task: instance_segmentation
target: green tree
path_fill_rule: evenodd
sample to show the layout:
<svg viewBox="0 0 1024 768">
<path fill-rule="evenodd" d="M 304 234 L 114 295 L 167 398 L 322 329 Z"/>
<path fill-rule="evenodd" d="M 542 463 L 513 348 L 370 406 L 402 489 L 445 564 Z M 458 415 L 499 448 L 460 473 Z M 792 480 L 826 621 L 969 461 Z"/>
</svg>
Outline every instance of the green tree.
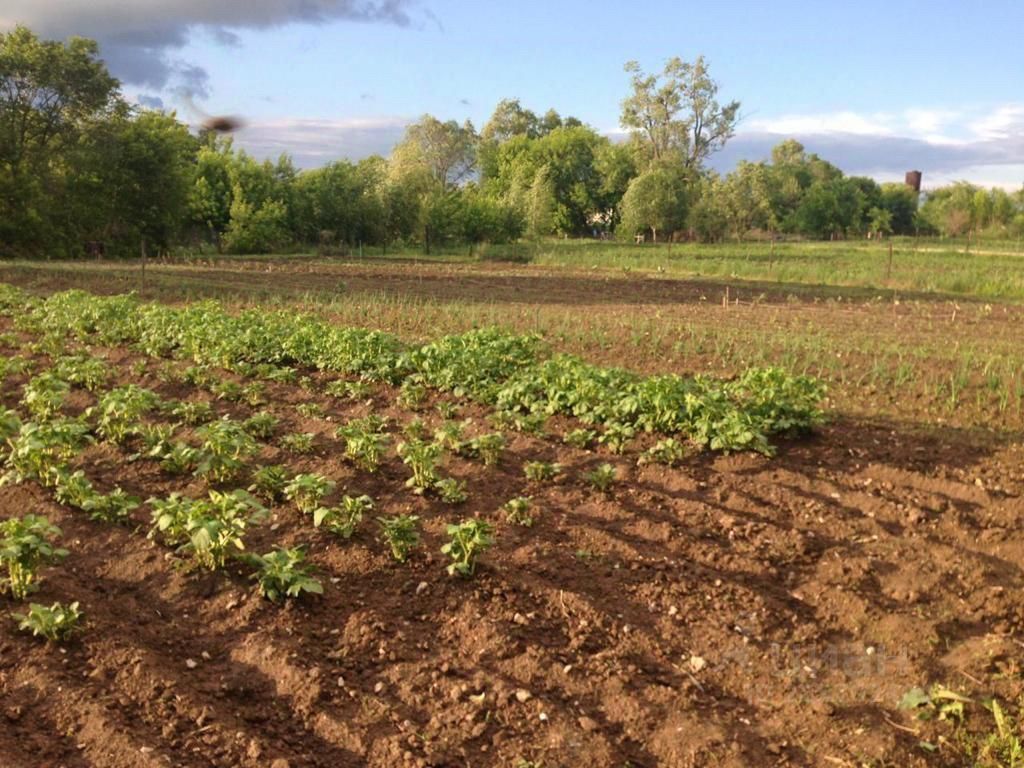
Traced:
<svg viewBox="0 0 1024 768">
<path fill-rule="evenodd" d="M 736 101 L 721 105 L 717 99 L 719 85 L 709 76 L 707 63 L 702 55 L 693 62 L 685 62 L 677 57 L 667 60 L 661 75 L 645 74 L 636 61 L 630 61 L 624 67 L 630 73 L 632 93 L 622 102 L 621 125 L 633 131 L 635 137 L 645 148 L 651 161 L 657 163 L 676 155 L 688 169 L 699 170 L 709 155 L 721 148 L 734 133 L 739 116 L 740 103 Z"/>
<path fill-rule="evenodd" d="M 411 169 L 417 167 L 426 169 L 444 192 L 464 181 L 475 167 L 477 135 L 469 120 L 460 126 L 455 120 L 443 122 L 432 116 L 426 114 L 416 123 L 409 126 L 402 141 L 393 151 L 392 162 Z"/>
<path fill-rule="evenodd" d="M 96 42 L 73 36 L 66 42 L 42 41 L 24 26 L 17 26 L 11 31 L 0 35 L 0 249 L 25 251 L 59 247 L 74 252 L 78 233 L 69 226 L 66 214 L 68 201 L 60 199 L 66 179 L 74 174 L 67 161 L 85 128 L 121 105 L 117 81 L 110 76 L 99 57 Z"/>
<path fill-rule="evenodd" d="M 622 216 L 620 228 L 627 236 L 650 231 L 654 242 L 658 242 L 658 233 L 669 234 L 682 225 L 686 218 L 686 182 L 676 167 L 659 166 L 650 169 L 636 177 L 630 184 L 622 200 Z"/>
</svg>

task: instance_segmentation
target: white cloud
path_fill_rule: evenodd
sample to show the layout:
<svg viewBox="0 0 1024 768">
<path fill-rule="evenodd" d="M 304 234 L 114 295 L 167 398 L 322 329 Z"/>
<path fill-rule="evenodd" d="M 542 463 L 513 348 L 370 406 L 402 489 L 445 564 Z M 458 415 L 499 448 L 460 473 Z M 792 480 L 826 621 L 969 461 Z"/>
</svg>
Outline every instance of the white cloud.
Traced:
<svg viewBox="0 0 1024 768">
<path fill-rule="evenodd" d="M 892 133 L 892 116 L 884 113 L 863 115 L 850 111 L 802 115 L 792 114 L 774 118 L 754 120 L 750 121 L 746 128 L 753 131 L 783 134 L 819 134 L 838 133 L 858 135 L 888 135 Z"/>
<path fill-rule="evenodd" d="M 360 118 L 331 120 L 294 118 L 251 122 L 235 134 L 235 144 L 258 158 L 275 158 L 284 152 L 291 155 L 297 166 L 303 168 L 317 167 L 338 159 L 358 160 L 374 154 L 388 155 L 393 147 L 401 138 L 411 119 L 395 117 Z"/>
</svg>

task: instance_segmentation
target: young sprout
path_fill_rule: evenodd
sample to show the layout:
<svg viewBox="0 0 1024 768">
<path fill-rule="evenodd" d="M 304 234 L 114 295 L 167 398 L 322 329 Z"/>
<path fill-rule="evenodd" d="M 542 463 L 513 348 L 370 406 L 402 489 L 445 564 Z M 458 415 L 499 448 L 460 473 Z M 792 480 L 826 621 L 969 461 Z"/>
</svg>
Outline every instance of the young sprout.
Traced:
<svg viewBox="0 0 1024 768">
<path fill-rule="evenodd" d="M 472 576 L 475 570 L 479 555 L 493 545 L 493 526 L 487 522 L 476 518 L 465 520 L 458 524 L 448 524 L 446 531 L 451 540 L 441 547 L 441 553 L 449 556 L 453 561 L 447 568 L 449 575 Z"/>
<path fill-rule="evenodd" d="M 584 474 L 584 479 L 597 489 L 603 492 L 608 492 L 616 480 L 616 469 L 610 464 L 604 463 L 592 471 Z"/>
<path fill-rule="evenodd" d="M 78 625 L 83 615 L 79 609 L 79 602 L 73 602 L 66 607 L 58 601 L 48 607 L 37 603 L 31 603 L 27 614 L 11 613 L 12 617 L 18 622 L 18 628 L 22 631 L 31 632 L 34 637 L 42 637 L 51 642 L 58 642 L 67 640 L 78 629 Z"/>
<path fill-rule="evenodd" d="M 510 500 L 503 505 L 503 509 L 506 514 L 506 520 L 510 523 L 527 527 L 532 527 L 534 520 L 530 513 L 532 499 L 529 497 L 517 497 Z"/>
<path fill-rule="evenodd" d="M 419 542 L 419 535 L 418 530 L 419 516 L 402 514 L 389 518 L 376 518 L 382 529 L 382 538 L 389 545 L 393 558 L 400 562 L 405 562 L 411 551 Z"/>
</svg>

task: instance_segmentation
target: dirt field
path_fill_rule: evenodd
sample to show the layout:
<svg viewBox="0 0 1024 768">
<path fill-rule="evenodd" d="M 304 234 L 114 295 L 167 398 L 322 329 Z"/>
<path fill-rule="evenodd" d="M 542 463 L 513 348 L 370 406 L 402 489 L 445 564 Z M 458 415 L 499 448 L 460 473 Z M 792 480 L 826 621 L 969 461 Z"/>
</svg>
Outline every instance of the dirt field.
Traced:
<svg viewBox="0 0 1024 768">
<path fill-rule="evenodd" d="M 569 448 L 558 439 L 570 422 L 552 419 L 546 439 L 516 433 L 496 469 L 451 456 L 444 471 L 468 483 L 469 500 L 457 510 L 403 488 L 408 472 L 393 454 L 374 477 L 343 462 L 333 431 L 338 422 L 373 411 L 408 422 L 389 387 L 375 386 L 371 403 L 353 404 L 287 384 L 270 384 L 268 409 L 283 420 L 279 432 L 315 432 L 316 452 L 300 458 L 268 445 L 259 460 L 329 475 L 346 488 L 373 496 L 381 513 L 418 513 L 424 522 L 424 544 L 406 566 L 391 561 L 369 520 L 346 542 L 317 531 L 289 505 L 246 537 L 250 550 L 305 543 L 326 591 L 280 607 L 258 597 L 244 572 L 190 573 L 147 537 L 148 514 L 138 512 L 136 529 L 96 523 L 55 503 L 50 493 L 32 484 L 0 487 L 0 518 L 36 511 L 63 528 L 68 559 L 47 572 L 35 602 L 80 600 L 87 617 L 84 633 L 62 650 L 18 634 L 12 621 L 0 622 L 0 766 L 26 767 L 244 766 L 248 767 L 425 766 L 960 766 L 974 734 L 991 728 L 991 718 L 978 703 L 962 725 L 918 721 L 896 706 L 908 688 L 940 683 L 977 699 L 994 695 L 1011 706 L 1022 696 L 1024 449 L 1010 428 L 967 429 L 968 412 L 936 418 L 931 401 L 878 392 L 881 417 L 853 407 L 857 387 L 840 392 L 831 423 L 810 438 L 782 443 L 777 456 L 699 454 L 673 468 L 637 465 L 635 450 L 621 456 Z M 830 292 L 789 302 L 786 291 L 769 292 L 756 306 L 722 310 L 719 286 L 610 277 L 556 285 L 502 266 L 485 275 L 390 276 L 390 268 L 263 275 L 253 266 L 240 269 L 259 282 L 262 298 L 316 290 L 322 282 L 345 279 L 347 295 L 381 292 L 457 298 L 490 296 L 508 306 L 511 326 L 523 327 L 537 306 L 552 305 L 569 318 L 641 316 L 658 306 L 679 328 L 708 315 L 738 328 L 752 317 L 779 317 L 780 333 L 818 321 L 830 339 L 886 329 L 891 343 L 940 345 L 949 307 L 941 301 L 877 309 L 824 302 Z M 118 485 L 142 499 L 175 491 L 204 492 L 105 444 L 90 448 L 76 461 L 103 491 Z M 440 553 L 445 523 L 474 514 L 496 522 L 496 542 L 471 580 L 448 577 Z M 960 309 L 963 335 L 996 354 L 1021 328 L 1019 308 Z M 152 360 L 141 377 L 127 373 L 137 358 L 123 349 L 92 350 L 107 357 L 121 382 L 134 381 L 168 398 L 209 398 L 208 393 L 162 382 Z M 652 347 L 628 345 L 629 328 L 609 346 L 580 344 L 594 359 L 652 370 L 675 366 Z M 200 293 L 240 279 L 197 269 L 151 274 L 151 285 L 194 285 Z M 498 511 L 505 500 L 530 494 L 538 517 L 530 529 L 508 524 Z M 582 472 L 606 461 L 616 466 L 621 479 L 606 496 L 580 482 Z M 33 273 L 37 289 L 74 283 L 124 290 L 109 273 L 59 278 Z M 525 481 L 523 463 L 555 460 L 565 467 L 563 478 L 544 486 Z M 3 407 L 15 407 L 24 376 L 3 382 Z M 322 405 L 324 418 L 303 419 L 294 408 L 305 401 Z M 246 417 L 249 407 L 213 400 L 217 413 Z M 441 424 L 434 394 L 420 415 L 431 427 Z M 464 403 L 458 417 L 485 423 L 485 411 Z M 683 363 L 688 371 L 719 366 L 698 356 Z M 937 370 L 945 358 L 925 356 L 921 370 Z M 77 392 L 72 412 L 90 405 L 90 396 Z"/>
</svg>

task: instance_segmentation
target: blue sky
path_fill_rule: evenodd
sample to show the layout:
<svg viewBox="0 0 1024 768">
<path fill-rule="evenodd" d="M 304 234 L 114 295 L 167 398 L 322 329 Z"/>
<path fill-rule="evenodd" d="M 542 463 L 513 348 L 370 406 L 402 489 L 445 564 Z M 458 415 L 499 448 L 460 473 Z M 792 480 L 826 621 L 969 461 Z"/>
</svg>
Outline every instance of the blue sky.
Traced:
<svg viewBox="0 0 1024 768">
<path fill-rule="evenodd" d="M 932 184 L 957 178 L 1016 187 L 1024 181 L 1024 48 L 1018 40 L 1024 25 L 1024 3 L 996 0 L 973 4 L 952 1 L 772 2 L 562 2 L 526 0 L 504 5 L 440 0 L 260 0 L 214 5 L 206 0 L 5 0 L 0 26 L 22 20 L 44 35 L 59 37 L 76 32 L 100 39 L 111 66 L 132 96 L 157 100 L 189 117 L 174 89 L 184 85 L 206 97 L 195 100 L 206 111 L 242 114 L 249 123 L 237 141 L 261 156 L 289 150 L 302 166 L 389 149 L 407 122 L 424 113 L 483 124 L 499 99 L 514 96 L 537 112 L 553 107 L 611 134 L 618 130 L 619 104 L 629 85 L 622 63 L 635 58 L 647 69 L 658 69 L 667 57 L 707 55 L 724 100 L 740 99 L 744 116 L 735 139 L 713 164 L 724 171 L 740 158 L 759 159 L 778 140 L 792 135 L 848 171 L 895 179 L 911 166 L 921 167 Z"/>
</svg>

